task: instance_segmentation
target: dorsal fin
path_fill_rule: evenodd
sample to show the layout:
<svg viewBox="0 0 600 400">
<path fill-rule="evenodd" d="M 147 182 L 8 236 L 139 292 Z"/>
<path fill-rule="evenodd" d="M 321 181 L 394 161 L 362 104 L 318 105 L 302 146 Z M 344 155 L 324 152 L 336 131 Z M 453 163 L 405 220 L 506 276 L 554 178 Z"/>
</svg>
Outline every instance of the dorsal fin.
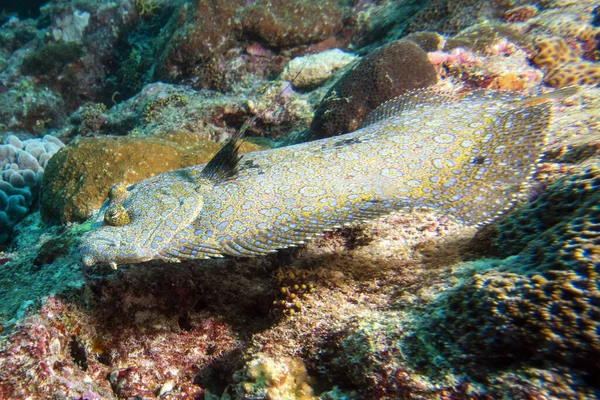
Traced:
<svg viewBox="0 0 600 400">
<path fill-rule="evenodd" d="M 259 116 L 259 114 L 244 123 L 244 124 L 238 133 L 229 139 L 226 143 L 205 166 L 201 171 L 200 175 L 216 184 L 224 182 L 232 178 L 236 175 L 240 160 L 239 151 L 240 147 L 243 142 L 243 137 L 247 129 Z"/>
<path fill-rule="evenodd" d="M 367 116 L 363 121 L 359 129 L 411 110 L 416 109 L 421 106 L 427 106 L 432 107 L 454 103 L 460 100 L 460 96 L 436 87 L 431 88 L 418 89 L 410 91 L 384 102 L 371 112 Z"/>
<path fill-rule="evenodd" d="M 235 177 L 241 158 L 239 155 L 239 151 L 244 139 L 247 130 L 257 119 L 261 117 L 281 98 L 283 93 L 290 88 L 293 83 L 305 67 L 307 62 L 306 60 L 300 69 L 293 78 L 263 110 L 245 122 L 240 129 L 237 134 L 230 138 L 225 144 L 206 165 L 202 170 L 200 175 L 216 184 L 221 183 Z"/>
</svg>

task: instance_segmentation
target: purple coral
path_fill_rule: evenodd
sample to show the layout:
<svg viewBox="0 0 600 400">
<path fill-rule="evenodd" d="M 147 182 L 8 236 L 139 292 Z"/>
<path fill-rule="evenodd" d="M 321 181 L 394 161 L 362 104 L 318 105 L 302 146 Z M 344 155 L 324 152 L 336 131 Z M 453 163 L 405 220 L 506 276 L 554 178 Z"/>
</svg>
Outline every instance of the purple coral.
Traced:
<svg viewBox="0 0 600 400">
<path fill-rule="evenodd" d="M 0 243 L 5 242 L 9 237 L 13 226 L 26 216 L 36 201 L 39 191 L 45 166 L 52 155 L 65 145 L 58 139 L 50 135 L 46 135 L 41 139 L 30 139 L 23 141 L 13 135 L 9 135 L 0 147 Z"/>
</svg>

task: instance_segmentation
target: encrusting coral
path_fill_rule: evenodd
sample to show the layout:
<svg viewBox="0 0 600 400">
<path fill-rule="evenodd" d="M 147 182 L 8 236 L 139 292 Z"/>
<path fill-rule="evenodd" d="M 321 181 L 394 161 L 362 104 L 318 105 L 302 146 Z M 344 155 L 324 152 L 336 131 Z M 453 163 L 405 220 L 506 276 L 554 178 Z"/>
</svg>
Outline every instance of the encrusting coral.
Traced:
<svg viewBox="0 0 600 400">
<path fill-rule="evenodd" d="M 600 84 L 600 64 L 585 60 L 581 60 L 575 51 L 571 49 L 563 37 L 543 37 L 538 39 L 534 42 L 538 52 L 533 58 L 532 62 L 546 73 L 544 81 L 550 86 L 558 88 L 573 85 L 596 85 Z"/>
<path fill-rule="evenodd" d="M 457 367 L 472 371 L 483 363 L 502 366 L 521 365 L 547 365 L 566 366 L 582 373 L 600 373 L 600 288 L 600 169 L 595 167 L 555 182 L 540 198 L 508 217 L 497 226 L 500 234 L 496 242 L 505 254 L 519 254 L 491 264 L 497 267 L 476 274 L 455 289 L 443 294 L 427 308 L 434 318 L 422 319 L 421 340 L 431 340 L 435 348 Z"/>
<path fill-rule="evenodd" d="M 263 398 L 267 400 L 311 400 L 316 398 L 310 385 L 310 378 L 303 363 L 300 359 L 289 357 L 283 357 L 275 359 L 265 354 L 256 354 L 255 357 L 247 362 L 243 370 L 238 372 L 234 377 L 234 381 L 240 381 L 235 386 L 234 390 L 238 398 Z"/>
<path fill-rule="evenodd" d="M 40 199 L 40 207 L 42 218 L 50 222 L 84 221 L 95 210 L 99 208 L 111 187 L 116 184 L 128 185 L 162 172 L 207 162 L 220 148 L 218 144 L 201 138 L 196 135 L 182 131 L 176 131 L 150 138 L 112 137 L 84 138 L 70 144 L 54 157 L 47 167 L 47 173 L 44 178 Z M 247 151 L 259 149 L 254 145 L 245 142 L 242 150 Z M 148 119 L 153 114 L 148 112 Z"/>
</svg>

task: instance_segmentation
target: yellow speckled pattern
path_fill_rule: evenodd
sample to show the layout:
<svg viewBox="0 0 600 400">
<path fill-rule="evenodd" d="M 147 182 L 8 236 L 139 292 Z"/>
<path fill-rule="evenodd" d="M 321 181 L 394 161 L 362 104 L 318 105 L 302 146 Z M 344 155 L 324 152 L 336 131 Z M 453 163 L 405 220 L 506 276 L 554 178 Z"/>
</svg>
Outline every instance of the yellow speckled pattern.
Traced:
<svg viewBox="0 0 600 400">
<path fill-rule="evenodd" d="M 127 196 L 106 202 L 92 230 L 83 237 L 80 249 L 84 264 L 117 264 L 158 259 L 176 261 L 181 259 L 218 257 L 225 254 L 237 256 L 255 256 L 298 244 L 323 232 L 359 221 L 369 220 L 404 208 L 431 207 L 452 215 L 466 224 L 473 225 L 489 221 L 510 205 L 521 184 L 529 177 L 543 149 L 551 112 L 547 102 L 525 100 L 516 94 L 481 89 L 465 95 L 452 95 L 430 89 L 407 94 L 383 104 L 368 117 L 363 128 L 349 134 L 281 148 L 244 154 L 235 176 L 217 183 L 201 175 L 204 165 L 168 172 L 129 186 Z M 130 215 L 130 223 L 122 226 L 108 226 L 103 219 L 104 211 L 121 204 Z"/>
</svg>

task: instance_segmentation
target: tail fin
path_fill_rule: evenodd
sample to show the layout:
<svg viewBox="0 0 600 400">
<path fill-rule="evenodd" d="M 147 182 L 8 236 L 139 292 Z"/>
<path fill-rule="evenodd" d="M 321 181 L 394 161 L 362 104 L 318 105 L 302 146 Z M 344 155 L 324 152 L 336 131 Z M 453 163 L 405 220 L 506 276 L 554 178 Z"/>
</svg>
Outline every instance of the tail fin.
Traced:
<svg viewBox="0 0 600 400">
<path fill-rule="evenodd" d="M 494 116 L 486 120 L 485 128 L 468 133 L 474 143 L 468 157 L 462 158 L 462 163 L 459 167 L 458 183 L 450 188 L 445 197 L 448 201 L 441 204 L 440 208 L 450 213 L 468 225 L 476 225 L 489 222 L 509 207 L 535 170 L 535 166 L 543 154 L 552 114 L 549 100 L 565 98 L 579 92 L 578 88 L 570 87 L 541 95 L 520 99 L 510 99 L 511 95 L 507 94 L 503 105 Z M 464 96 L 463 101 L 475 100 L 482 101 L 481 96 L 492 96 L 497 100 L 500 96 L 484 91 Z M 446 178 L 452 179 L 448 173 Z"/>
</svg>

